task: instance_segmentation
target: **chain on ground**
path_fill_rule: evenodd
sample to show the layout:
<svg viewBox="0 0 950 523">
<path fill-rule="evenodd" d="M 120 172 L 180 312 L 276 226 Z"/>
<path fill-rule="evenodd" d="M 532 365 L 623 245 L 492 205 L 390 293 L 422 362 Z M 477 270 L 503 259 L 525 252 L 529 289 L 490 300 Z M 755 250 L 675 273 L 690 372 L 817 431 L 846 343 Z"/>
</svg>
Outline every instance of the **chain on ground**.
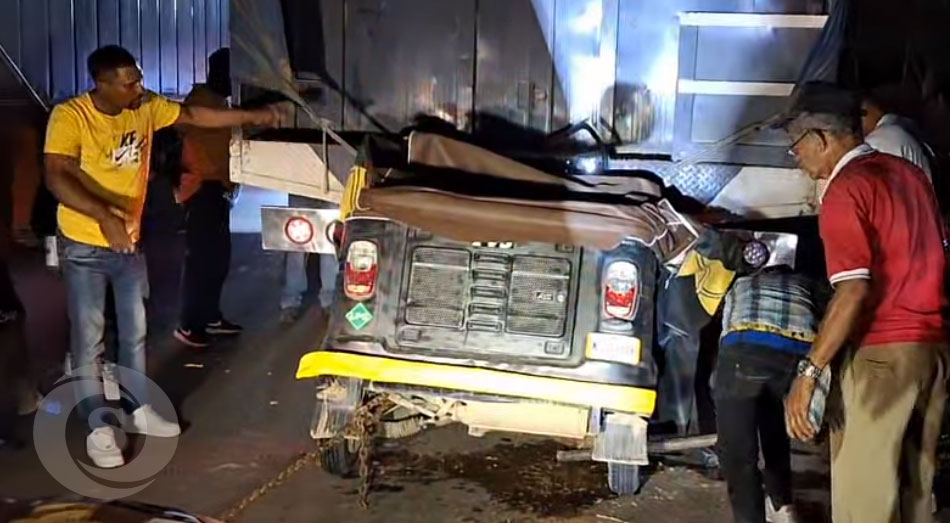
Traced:
<svg viewBox="0 0 950 523">
<path fill-rule="evenodd" d="M 360 441 L 359 457 L 360 475 L 359 503 L 362 508 L 368 508 L 368 496 L 373 478 L 372 453 L 374 448 L 373 439 L 377 431 L 381 417 L 391 405 L 384 396 L 377 396 L 356 409 L 351 424 L 338 436 L 318 442 L 316 450 L 302 454 L 283 470 L 233 505 L 219 517 L 222 521 L 233 522 L 252 504 L 271 491 L 284 484 L 288 479 L 308 465 L 315 464 L 319 461 L 321 454 L 330 447 L 339 443 L 344 443 L 346 436 Z"/>
</svg>

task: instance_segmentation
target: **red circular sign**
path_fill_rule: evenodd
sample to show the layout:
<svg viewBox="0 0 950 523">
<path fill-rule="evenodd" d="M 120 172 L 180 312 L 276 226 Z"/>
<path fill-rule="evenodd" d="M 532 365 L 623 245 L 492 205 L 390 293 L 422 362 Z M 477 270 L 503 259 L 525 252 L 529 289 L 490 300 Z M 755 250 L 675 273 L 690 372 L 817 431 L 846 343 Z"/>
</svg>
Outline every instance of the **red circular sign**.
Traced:
<svg viewBox="0 0 950 523">
<path fill-rule="evenodd" d="M 286 222 L 284 230 L 286 238 L 293 243 L 299 245 L 307 244 L 314 238 L 314 226 L 310 221 L 302 217 L 292 217 Z"/>
</svg>

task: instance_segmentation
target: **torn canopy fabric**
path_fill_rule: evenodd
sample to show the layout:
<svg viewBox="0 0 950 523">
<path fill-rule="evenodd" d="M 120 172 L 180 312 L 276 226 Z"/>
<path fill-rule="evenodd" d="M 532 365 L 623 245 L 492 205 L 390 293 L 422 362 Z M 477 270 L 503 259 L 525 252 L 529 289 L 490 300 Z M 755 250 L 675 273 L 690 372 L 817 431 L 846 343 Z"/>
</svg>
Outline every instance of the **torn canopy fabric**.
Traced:
<svg viewBox="0 0 950 523">
<path fill-rule="evenodd" d="M 598 183 L 586 183 L 584 178 L 555 176 L 477 146 L 435 134 L 411 133 L 408 145 L 407 164 L 392 169 L 374 163 L 372 152 L 364 154 L 366 169 L 375 174 L 361 176 L 351 182 L 365 184 L 360 190 L 348 190 L 350 194 L 359 193 L 355 206 L 453 240 L 466 242 L 487 241 L 539 242 L 583 246 L 606 250 L 612 249 L 624 241 L 637 241 L 652 248 L 660 260 L 670 260 L 690 246 L 698 234 L 699 225 L 691 222 L 684 227 L 683 218 L 666 203 L 656 201 L 661 189 L 654 181 L 633 177 L 625 186 L 627 192 L 617 193 L 615 184 L 604 184 L 606 191 L 598 190 Z"/>
<path fill-rule="evenodd" d="M 360 204 L 393 219 L 453 240 L 469 242 L 489 241 L 539 242 L 592 247 L 605 250 L 612 249 L 628 238 L 634 238 L 649 246 L 666 237 L 666 223 L 654 204 L 633 205 L 623 208 L 612 205 L 586 202 L 556 201 L 530 201 L 508 198 L 475 197 L 421 187 L 403 186 L 384 188 L 371 188 L 362 192 Z M 672 245 L 662 250 L 664 257 L 669 256 L 668 250 L 676 248 Z"/>
<path fill-rule="evenodd" d="M 589 196 L 604 196 L 581 177 L 568 179 L 550 174 L 473 145 L 436 134 L 412 133 L 408 143 L 402 144 L 380 138 L 368 138 L 349 178 L 343 203 L 346 213 L 380 215 L 449 239 L 466 242 L 544 242 L 610 250 L 625 241 L 636 241 L 649 246 L 660 261 L 692 290 L 680 298 L 696 302 L 704 322 L 715 313 L 737 272 L 749 271 L 742 258 L 743 238 L 703 227 L 698 221 L 675 211 L 668 201 L 647 196 L 659 193 L 659 187 L 651 188 L 648 181 L 640 179 L 636 196 L 612 194 L 604 201 Z M 403 145 L 409 152 L 404 155 L 397 153 Z"/>
</svg>

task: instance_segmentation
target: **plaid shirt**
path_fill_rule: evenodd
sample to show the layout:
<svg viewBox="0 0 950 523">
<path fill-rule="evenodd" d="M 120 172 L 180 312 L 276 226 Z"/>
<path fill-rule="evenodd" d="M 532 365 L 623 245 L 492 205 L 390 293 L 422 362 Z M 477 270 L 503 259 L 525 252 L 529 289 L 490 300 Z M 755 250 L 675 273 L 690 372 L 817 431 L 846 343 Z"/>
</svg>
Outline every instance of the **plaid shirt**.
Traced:
<svg viewBox="0 0 950 523">
<path fill-rule="evenodd" d="M 780 350 L 798 353 L 807 352 L 815 338 L 827 293 L 826 288 L 819 283 L 803 275 L 781 271 L 770 271 L 738 278 L 726 297 L 723 315 L 723 327 L 720 345 L 743 344 L 765 345 Z"/>
</svg>

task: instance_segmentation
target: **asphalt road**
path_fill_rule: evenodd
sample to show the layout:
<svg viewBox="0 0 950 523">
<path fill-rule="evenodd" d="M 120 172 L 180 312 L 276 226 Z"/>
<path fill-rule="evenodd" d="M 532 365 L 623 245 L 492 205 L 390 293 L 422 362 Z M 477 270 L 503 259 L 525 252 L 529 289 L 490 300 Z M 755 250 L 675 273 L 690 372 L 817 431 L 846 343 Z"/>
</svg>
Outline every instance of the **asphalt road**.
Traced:
<svg viewBox="0 0 950 523">
<path fill-rule="evenodd" d="M 269 523 L 329 521 L 368 522 L 443 522 L 560 521 L 581 522 L 656 521 L 689 523 L 731 521 L 724 483 L 709 479 L 683 461 L 672 460 L 655 465 L 641 494 L 618 498 L 607 491 L 604 466 L 588 463 L 556 464 L 553 458 L 559 444 L 546 439 L 494 434 L 472 439 L 462 428 L 448 427 L 427 432 L 410 439 L 384 443 L 376 454 L 376 476 L 368 510 L 358 507 L 359 480 L 333 478 L 310 461 L 288 476 L 287 468 L 314 447 L 307 433 L 313 406 L 313 384 L 293 380 L 298 357 L 318 345 L 323 336 L 323 318 L 314 309 L 289 328 L 279 325 L 277 317 L 281 255 L 261 252 L 257 236 L 241 235 L 235 238 L 233 269 L 224 300 L 226 315 L 248 327 L 240 338 L 200 351 L 185 349 L 171 339 L 177 308 L 177 281 L 181 247 L 179 237 L 164 238 L 149 250 L 153 294 L 150 306 L 150 374 L 171 398 L 185 427 L 173 459 L 135 499 L 177 507 L 216 517 L 230 512 L 232 521 Z M 31 311 L 41 311 L 30 318 L 37 360 L 49 365 L 61 356 L 65 325 L 58 299 L 62 292 L 58 281 L 32 266 L 30 258 L 20 263 L 17 276 Z M 30 441 L 31 419 L 21 419 L 22 447 L 0 449 L 0 497 L 29 498 L 68 493 L 43 468 Z M 797 498 L 809 521 L 826 521 L 828 483 L 824 465 L 814 450 L 801 449 L 795 455 Z M 69 436 L 75 457 L 82 459 L 82 428 L 74 426 Z M 264 485 L 266 491 L 238 512 L 233 509 Z M 285 476 L 284 481 L 267 489 L 268 483 Z"/>
</svg>

